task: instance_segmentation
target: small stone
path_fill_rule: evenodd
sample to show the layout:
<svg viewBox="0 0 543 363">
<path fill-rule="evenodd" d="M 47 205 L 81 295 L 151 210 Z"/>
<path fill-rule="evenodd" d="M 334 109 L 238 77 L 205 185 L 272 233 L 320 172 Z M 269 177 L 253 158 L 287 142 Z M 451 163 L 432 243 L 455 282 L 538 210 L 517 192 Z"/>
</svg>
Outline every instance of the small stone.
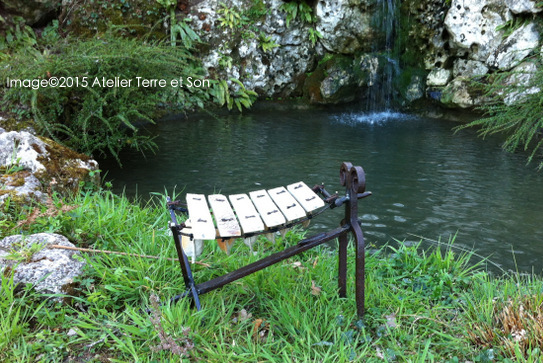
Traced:
<svg viewBox="0 0 543 363">
<path fill-rule="evenodd" d="M 451 70 L 439 68 L 434 68 L 430 73 L 427 78 L 426 82 L 428 86 L 445 86 L 451 80 L 452 76 L 452 74 Z"/>
</svg>

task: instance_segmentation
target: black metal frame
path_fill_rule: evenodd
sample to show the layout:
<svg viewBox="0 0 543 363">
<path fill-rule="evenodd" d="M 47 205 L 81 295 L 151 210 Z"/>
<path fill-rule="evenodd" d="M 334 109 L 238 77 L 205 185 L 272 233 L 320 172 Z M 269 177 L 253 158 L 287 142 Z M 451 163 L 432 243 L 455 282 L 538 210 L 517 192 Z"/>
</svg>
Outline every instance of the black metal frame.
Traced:
<svg viewBox="0 0 543 363">
<path fill-rule="evenodd" d="M 173 303 L 187 296 L 192 296 L 192 305 L 200 311 L 201 307 L 199 296 L 288 258 L 329 241 L 338 238 L 339 242 L 338 257 L 338 284 L 340 297 L 346 297 L 347 286 L 347 259 L 348 233 L 352 232 L 356 248 L 355 267 L 356 290 L 355 291 L 357 311 L 360 318 L 364 315 L 365 287 L 365 243 L 363 233 L 358 220 L 358 200 L 372 194 L 365 191 L 365 173 L 361 166 L 354 166 L 348 162 L 343 162 L 340 171 L 340 180 L 342 185 L 346 187 L 346 195 L 340 198 L 336 195 L 331 195 L 321 186 L 315 186 L 313 190 L 323 195 L 327 204 L 325 209 L 338 207 L 345 204 L 345 216 L 339 228 L 312 236 L 300 241 L 295 245 L 261 259 L 255 262 L 223 275 L 199 284 L 195 283 L 189 261 L 183 250 L 180 237 L 183 233 L 184 224 L 178 224 L 175 213 L 176 210 L 186 211 L 168 198 L 168 207 L 171 218 L 170 226 L 173 236 L 186 287 L 185 292 L 172 298 Z M 247 235 L 239 238 L 250 237 Z M 269 230 L 261 233 L 269 233 Z"/>
</svg>

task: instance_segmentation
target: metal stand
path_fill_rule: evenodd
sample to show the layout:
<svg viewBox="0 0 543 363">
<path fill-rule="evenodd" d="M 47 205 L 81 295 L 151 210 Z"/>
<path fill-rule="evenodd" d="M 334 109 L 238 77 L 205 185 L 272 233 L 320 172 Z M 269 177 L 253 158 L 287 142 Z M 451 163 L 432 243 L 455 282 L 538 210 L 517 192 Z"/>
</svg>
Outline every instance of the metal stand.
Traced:
<svg viewBox="0 0 543 363">
<path fill-rule="evenodd" d="M 199 296 L 206 293 L 300 253 L 329 241 L 338 238 L 339 242 L 338 257 L 338 275 L 339 297 L 346 297 L 347 283 L 347 259 L 348 233 L 352 232 L 356 246 L 355 278 L 356 284 L 355 296 L 358 316 L 362 317 L 364 313 L 365 291 L 365 246 L 364 237 L 358 219 L 358 199 L 371 195 L 371 192 L 365 192 L 365 174 L 362 167 L 346 162 L 340 168 L 340 180 L 342 185 L 346 187 L 346 195 L 340 198 L 336 195 L 331 195 L 321 186 L 316 186 L 314 190 L 324 196 L 331 209 L 345 204 L 345 215 L 340 227 L 328 232 L 321 233 L 302 240 L 295 245 L 231 272 L 199 284 L 195 284 L 189 261 L 183 250 L 180 238 L 180 234 L 185 225 L 178 225 L 175 213 L 176 208 L 168 197 L 168 206 L 171 217 L 170 228 L 172 232 L 186 288 L 185 292 L 172 298 L 173 303 L 189 295 L 192 299 L 192 304 L 197 310 L 201 309 Z"/>
</svg>

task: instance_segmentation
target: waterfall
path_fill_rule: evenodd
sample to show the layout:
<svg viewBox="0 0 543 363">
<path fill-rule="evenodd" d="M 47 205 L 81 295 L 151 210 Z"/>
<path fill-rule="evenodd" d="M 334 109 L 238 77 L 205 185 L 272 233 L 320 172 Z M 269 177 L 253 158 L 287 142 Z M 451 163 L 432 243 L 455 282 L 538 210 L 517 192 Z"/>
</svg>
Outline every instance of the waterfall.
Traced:
<svg viewBox="0 0 543 363">
<path fill-rule="evenodd" d="M 394 109 L 395 94 L 394 87 L 394 80 L 400 75 L 399 56 L 396 47 L 396 33 L 399 28 L 399 23 L 397 11 L 399 10 L 399 0 L 377 0 L 376 4 L 377 8 L 372 22 L 377 34 L 372 49 L 372 55 L 373 63 L 378 63 L 376 74 L 370 79 L 367 103 L 367 108 L 369 112 L 384 111 L 390 111 Z"/>
</svg>

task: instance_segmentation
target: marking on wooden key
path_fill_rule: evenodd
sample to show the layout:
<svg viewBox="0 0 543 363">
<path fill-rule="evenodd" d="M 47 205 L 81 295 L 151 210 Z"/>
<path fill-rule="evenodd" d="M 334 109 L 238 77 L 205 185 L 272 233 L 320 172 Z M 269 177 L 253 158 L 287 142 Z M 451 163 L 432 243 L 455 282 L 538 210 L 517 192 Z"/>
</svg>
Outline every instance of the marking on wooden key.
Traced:
<svg viewBox="0 0 543 363">
<path fill-rule="evenodd" d="M 210 240 L 215 239 L 216 235 L 215 227 L 204 195 L 198 194 L 187 193 L 186 197 L 187 205 L 189 212 L 189 217 L 192 223 L 192 232 L 195 239 L 199 239 Z"/>
<path fill-rule="evenodd" d="M 283 187 L 278 187 L 273 189 L 267 190 L 269 195 L 275 203 L 280 209 L 289 222 L 297 219 L 306 217 L 306 213 L 304 209 L 300 206 L 296 199 Z"/>
<path fill-rule="evenodd" d="M 250 198 L 245 194 L 235 194 L 228 197 L 236 213 L 244 233 L 248 233 L 257 232 L 264 230 L 264 224 L 253 204 Z"/>
<path fill-rule="evenodd" d="M 214 215 L 218 230 L 221 237 L 228 237 L 241 236 L 241 232 L 240 227 L 236 219 L 234 212 L 227 199 L 224 195 L 215 194 L 213 195 L 209 195 L 208 198 L 210 204 Z"/>
<path fill-rule="evenodd" d="M 278 207 L 274 203 L 268 194 L 265 190 L 258 190 L 260 191 L 249 192 L 250 196 L 254 204 L 260 215 L 267 227 L 274 227 L 286 223 L 285 218 Z"/>
<path fill-rule="evenodd" d="M 287 189 L 302 206 L 308 213 L 316 209 L 323 207 L 325 203 L 320 197 L 303 182 L 298 182 L 287 186 Z"/>
</svg>

